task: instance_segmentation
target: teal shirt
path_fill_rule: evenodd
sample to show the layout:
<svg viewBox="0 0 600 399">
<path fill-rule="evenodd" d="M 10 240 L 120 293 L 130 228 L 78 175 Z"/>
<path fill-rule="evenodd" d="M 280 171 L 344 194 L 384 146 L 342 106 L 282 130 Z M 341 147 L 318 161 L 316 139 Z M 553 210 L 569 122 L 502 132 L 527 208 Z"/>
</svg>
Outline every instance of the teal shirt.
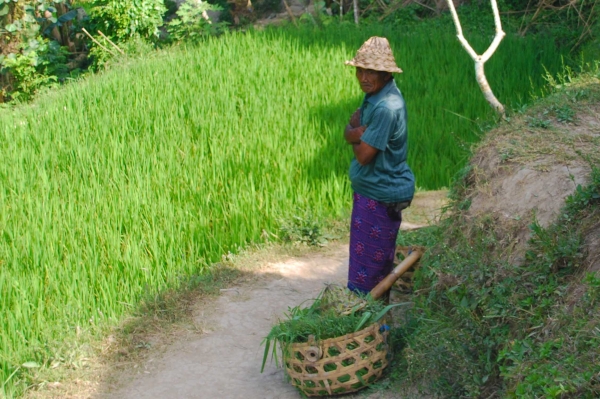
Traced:
<svg viewBox="0 0 600 399">
<path fill-rule="evenodd" d="M 407 139 L 407 115 L 405 102 L 393 79 L 374 95 L 366 95 L 361 106 L 361 125 L 368 126 L 361 138 L 363 142 L 379 150 L 372 161 L 368 165 L 361 166 L 355 158 L 351 162 L 349 174 L 353 190 L 359 194 L 384 203 L 392 203 L 412 200 L 415 189 L 415 179 L 413 173 L 406 162 L 408 146 Z"/>
</svg>

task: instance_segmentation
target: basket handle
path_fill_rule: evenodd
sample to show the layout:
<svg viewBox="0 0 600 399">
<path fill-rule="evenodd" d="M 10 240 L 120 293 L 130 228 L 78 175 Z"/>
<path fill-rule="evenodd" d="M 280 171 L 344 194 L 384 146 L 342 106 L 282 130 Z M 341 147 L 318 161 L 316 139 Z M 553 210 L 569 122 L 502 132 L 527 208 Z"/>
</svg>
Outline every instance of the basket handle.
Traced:
<svg viewBox="0 0 600 399">
<path fill-rule="evenodd" d="M 423 247 L 416 246 L 414 247 L 410 247 L 408 254 L 403 261 L 399 264 L 380 282 L 370 291 L 370 295 L 373 299 L 377 299 L 390 289 L 394 282 L 403 274 L 415 263 L 420 259 L 425 250 Z"/>
</svg>

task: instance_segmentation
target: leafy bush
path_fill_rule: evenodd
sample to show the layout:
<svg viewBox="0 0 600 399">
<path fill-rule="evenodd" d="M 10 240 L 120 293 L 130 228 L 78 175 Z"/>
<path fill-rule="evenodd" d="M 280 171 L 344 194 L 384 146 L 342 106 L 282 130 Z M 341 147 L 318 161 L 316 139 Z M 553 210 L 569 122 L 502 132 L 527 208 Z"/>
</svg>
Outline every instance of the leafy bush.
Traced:
<svg viewBox="0 0 600 399">
<path fill-rule="evenodd" d="M 24 52 L 18 54 L 12 53 L 0 60 L 3 73 L 10 73 L 14 78 L 14 83 L 12 98 L 28 99 L 41 87 L 53 81 L 57 81 L 56 76 L 47 75 L 47 70 L 48 62 L 43 56 L 48 50 L 48 44 L 46 40 L 33 40 L 28 43 Z"/>
<path fill-rule="evenodd" d="M 188 0 L 181 4 L 176 13 L 177 17 L 169 22 L 167 29 L 171 39 L 175 41 L 195 41 L 208 35 L 221 33 L 226 29 L 227 23 L 222 22 L 212 23 L 205 18 L 206 12 L 210 10 L 214 11 L 223 10 L 219 6 L 210 4 L 200 0 Z"/>
<path fill-rule="evenodd" d="M 0 72 L 4 77 L 2 91 L 3 97 L 15 99 L 28 100 L 41 87 L 56 81 L 66 73 L 66 58 L 64 52 L 56 41 L 49 39 L 43 35 L 49 35 L 53 29 L 58 27 L 74 18 L 77 12 L 73 10 L 60 16 L 56 15 L 56 9 L 52 4 L 65 2 L 61 0 L 56 2 L 38 1 L 35 8 L 30 4 L 26 4 L 21 8 L 13 8 L 13 15 L 8 14 L 7 3 L 0 7 L 0 14 L 6 12 L 4 19 L 0 25 L 0 33 L 7 38 L 6 42 L 10 44 L 0 57 Z"/>
<path fill-rule="evenodd" d="M 163 24 L 163 17 L 167 10 L 163 0 L 132 0 L 128 1 L 116 0 L 91 0 L 92 9 L 90 10 L 94 21 L 100 29 L 104 30 L 104 33 L 119 40 L 124 40 L 137 34 L 144 38 L 156 41 L 159 37 L 159 29 Z"/>
<path fill-rule="evenodd" d="M 280 229 L 281 238 L 284 242 L 291 243 L 301 243 L 313 246 L 317 246 L 325 244 L 328 238 L 324 233 L 324 229 L 321 222 L 310 212 L 304 212 L 304 216 L 300 216 L 294 215 L 290 220 L 280 221 L 281 226 Z"/>
</svg>

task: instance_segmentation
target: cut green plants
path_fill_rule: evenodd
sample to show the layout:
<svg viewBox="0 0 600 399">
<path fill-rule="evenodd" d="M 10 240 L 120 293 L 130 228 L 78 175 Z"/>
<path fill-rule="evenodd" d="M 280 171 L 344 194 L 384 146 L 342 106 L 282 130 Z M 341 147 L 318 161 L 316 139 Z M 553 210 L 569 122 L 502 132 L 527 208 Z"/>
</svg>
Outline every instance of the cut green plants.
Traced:
<svg viewBox="0 0 600 399">
<path fill-rule="evenodd" d="M 284 319 L 274 326 L 264 340 L 265 347 L 261 371 L 263 370 L 270 354 L 277 364 L 281 363 L 290 382 L 303 393 L 312 396 L 330 395 L 337 393 L 348 393 L 365 387 L 376 380 L 387 365 L 388 348 L 386 337 L 390 327 L 381 321 L 393 307 L 406 305 L 406 303 L 386 305 L 383 301 L 372 298 L 370 294 L 365 296 L 357 295 L 345 287 L 329 284 L 309 306 L 300 305 L 289 309 Z"/>
<path fill-rule="evenodd" d="M 265 353 L 266 358 L 269 348 L 273 349 L 273 355 L 276 360 L 275 344 L 286 345 L 293 343 L 302 343 L 307 342 L 311 339 L 318 341 L 338 337 L 355 332 L 378 321 L 392 308 L 403 304 L 385 305 L 383 301 L 374 299 L 368 295 L 362 296 L 354 293 L 347 288 L 329 284 L 309 306 L 302 307 L 302 304 L 289 309 L 282 321 L 274 326 L 265 339 L 266 346 Z"/>
</svg>

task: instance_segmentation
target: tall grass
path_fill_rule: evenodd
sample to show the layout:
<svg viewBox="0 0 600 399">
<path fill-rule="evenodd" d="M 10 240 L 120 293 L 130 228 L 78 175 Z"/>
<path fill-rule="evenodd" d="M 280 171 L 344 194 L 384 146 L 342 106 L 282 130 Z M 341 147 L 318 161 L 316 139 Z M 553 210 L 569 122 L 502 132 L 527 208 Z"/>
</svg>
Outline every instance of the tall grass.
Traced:
<svg viewBox="0 0 600 399">
<path fill-rule="evenodd" d="M 343 126 L 362 98 L 351 68 L 342 65 L 369 35 L 384 34 L 391 39 L 399 65 L 407 71 L 397 79 L 409 105 L 410 161 L 421 187 L 433 188 L 445 185 L 466 154 L 459 145 L 477 140 L 475 120 L 486 121 L 492 114 L 474 83 L 471 63 L 451 34 L 425 31 L 402 33 L 383 28 L 360 30 L 337 27 L 324 30 L 269 30 L 210 39 L 199 47 L 174 49 L 81 81 L 40 99 L 34 104 L 0 114 L 0 359 L 0 383 L 6 396 L 22 390 L 27 382 L 26 365 L 60 364 L 65 346 L 82 333 L 96 333 L 115 323 L 143 297 L 169 287 L 176 287 L 181 277 L 201 273 L 225 253 L 260 239 L 264 231 L 277 233 L 278 220 L 306 210 L 322 218 L 339 217 L 349 205 L 350 189 L 346 172 L 352 153 L 342 140 Z M 549 43 L 532 39 L 507 38 L 488 68 L 488 77 L 499 98 L 509 104 L 525 99 L 543 63 L 551 72 L 561 60 Z"/>
</svg>

